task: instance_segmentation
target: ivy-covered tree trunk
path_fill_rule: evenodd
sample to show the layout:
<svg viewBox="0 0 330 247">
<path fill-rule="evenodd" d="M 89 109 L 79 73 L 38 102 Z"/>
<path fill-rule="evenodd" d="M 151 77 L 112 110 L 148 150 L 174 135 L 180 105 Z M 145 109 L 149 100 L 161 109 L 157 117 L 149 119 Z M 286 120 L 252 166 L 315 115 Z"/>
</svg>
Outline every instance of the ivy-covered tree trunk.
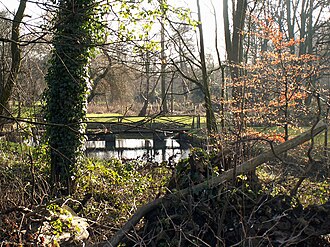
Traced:
<svg viewBox="0 0 330 247">
<path fill-rule="evenodd" d="M 59 5 L 57 18 L 55 21 L 55 34 L 53 40 L 54 49 L 46 79 L 48 84 L 46 114 L 46 118 L 49 124 L 47 131 L 51 161 L 51 185 L 55 196 L 60 194 L 65 195 L 71 194 L 73 190 L 75 170 L 76 166 L 81 158 L 83 147 L 85 127 L 83 123 L 85 119 L 87 107 L 87 95 L 89 84 L 89 79 L 87 66 L 89 62 L 92 50 L 93 30 L 92 22 L 93 22 L 95 6 L 94 0 L 60 0 Z"/>
</svg>

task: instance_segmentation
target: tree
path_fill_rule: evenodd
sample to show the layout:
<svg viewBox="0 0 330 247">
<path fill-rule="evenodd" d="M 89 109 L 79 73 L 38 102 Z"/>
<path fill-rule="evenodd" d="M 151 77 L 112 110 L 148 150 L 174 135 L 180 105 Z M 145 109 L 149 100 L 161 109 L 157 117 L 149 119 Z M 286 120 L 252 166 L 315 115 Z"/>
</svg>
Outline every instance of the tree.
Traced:
<svg viewBox="0 0 330 247">
<path fill-rule="evenodd" d="M 175 21 L 168 19 L 168 22 L 174 34 L 169 34 L 169 37 L 174 48 L 170 58 L 171 63 L 184 79 L 194 84 L 196 92 L 201 92 L 205 109 L 208 134 L 213 134 L 217 132 L 217 125 L 212 105 L 210 87 L 210 75 L 215 71 L 207 68 L 203 29 L 203 25 L 201 19 L 200 1 L 197 0 L 197 22 L 190 17 L 189 12 L 181 14 L 181 21 Z M 198 45 L 192 45 L 191 39 L 195 39 L 199 41 Z M 188 36 L 195 28 L 198 29 L 198 36 L 196 31 L 193 35 Z M 195 48 L 199 49 L 196 52 Z"/>
<path fill-rule="evenodd" d="M 202 75 L 202 79 L 201 88 L 204 95 L 204 99 L 205 103 L 206 113 L 207 129 L 210 134 L 213 134 L 217 132 L 217 125 L 214 113 L 212 106 L 211 96 L 210 91 L 208 75 L 207 74 L 207 70 L 205 58 L 203 30 L 202 26 L 201 17 L 200 2 L 201 1 L 197 0 L 198 18 L 199 23 L 198 26 L 199 31 L 200 49 L 200 56 Z"/>
<path fill-rule="evenodd" d="M 319 0 L 280 0 L 278 1 L 269 1 L 265 10 L 264 18 L 265 20 L 270 17 L 279 24 L 281 30 L 287 39 L 294 40 L 298 38 L 304 41 L 290 48 L 290 53 L 299 55 L 310 54 L 319 55 L 320 49 L 318 44 L 319 40 L 325 38 L 328 33 L 321 30 L 329 24 L 328 12 L 326 10 L 329 4 L 329 1 Z M 320 78 L 313 77 L 308 86 L 310 92 L 317 87 L 317 82 Z M 309 94 L 305 102 L 307 105 L 311 105 L 312 94 Z"/>
<path fill-rule="evenodd" d="M 328 2 L 323 0 L 285 0 L 273 1 L 269 0 L 264 2 L 256 2 L 258 11 L 258 19 L 268 23 L 269 17 L 278 24 L 280 30 L 283 34 L 283 37 L 288 40 L 295 40 L 299 39 L 304 42 L 299 42 L 294 45 L 290 46 L 290 53 L 300 56 L 305 56 L 305 54 L 312 54 L 319 57 L 320 64 L 327 64 L 327 58 L 321 50 L 320 40 L 328 39 L 326 36 L 328 32 L 324 32 L 324 27 L 328 26 L 329 19 L 325 10 L 328 6 Z M 313 107 L 312 100 L 314 91 L 324 90 L 324 87 L 319 87 L 328 79 L 320 72 L 317 77 L 315 75 L 310 78 L 310 80 L 304 80 L 308 96 L 305 99 L 305 104 L 311 108 Z M 273 48 L 269 46 L 269 39 L 262 39 L 262 50 L 266 51 Z M 251 54 L 256 58 L 255 54 Z M 323 98 L 326 98 L 323 93 Z"/>
<path fill-rule="evenodd" d="M 161 85 L 162 105 L 162 110 L 163 114 L 164 114 L 168 113 L 166 85 L 166 71 L 165 73 L 166 65 L 165 45 L 165 16 L 166 12 L 165 7 L 166 1 L 162 0 L 160 2 L 160 7 L 162 12 L 161 15 Z"/>
<path fill-rule="evenodd" d="M 96 9 L 97 5 L 94 0 L 71 0 L 65 1 L 63 0 L 59 2 L 57 17 L 54 24 L 55 31 L 53 41 L 54 48 L 52 57 L 50 61 L 51 66 L 48 71 L 46 78 L 48 86 L 47 94 L 46 117 L 49 124 L 47 128 L 47 134 L 49 139 L 49 143 L 51 163 L 51 183 L 54 194 L 70 194 L 73 190 L 75 169 L 80 160 L 83 148 L 85 127 L 84 123 L 87 107 L 87 95 L 89 83 L 87 66 L 90 60 L 96 40 L 100 37 L 99 26 L 96 20 Z"/>
<path fill-rule="evenodd" d="M 7 104 L 9 100 L 12 93 L 13 88 L 17 80 L 20 68 L 22 58 L 21 57 L 21 51 L 19 41 L 20 43 L 20 25 L 22 21 L 26 5 L 27 0 L 21 0 L 17 11 L 14 17 L 11 30 L 11 36 L 10 40 L 6 39 L 2 39 L 2 41 L 10 42 L 11 46 L 10 45 L 11 55 L 11 63 L 8 75 L 7 76 L 3 75 L 4 71 L 1 71 L 0 80 L 0 115 L 7 114 L 6 109 L 7 111 Z"/>
<path fill-rule="evenodd" d="M 114 112 L 118 112 L 125 114 L 134 110 L 138 110 L 140 106 L 133 101 L 137 99 L 139 94 L 138 85 L 142 80 L 141 78 L 141 72 L 136 64 L 131 64 L 125 57 L 125 48 L 123 43 L 121 44 L 113 43 L 115 44 L 108 44 L 101 47 L 102 52 L 98 53 L 95 58 L 92 59 L 89 67 L 92 84 L 88 97 L 88 111 L 96 113 Z"/>
<path fill-rule="evenodd" d="M 96 92 L 98 87 L 101 83 L 104 78 L 108 75 L 111 69 L 112 64 L 112 60 L 109 54 L 106 50 L 107 49 L 102 49 L 103 53 L 107 59 L 106 66 L 104 67 L 99 65 L 95 60 L 94 63 L 98 67 L 93 70 L 96 72 L 90 74 L 93 79 L 93 84 L 90 90 L 87 101 L 90 103 L 96 95 Z M 91 74 L 95 74 L 94 76 Z M 92 67 L 91 70 L 93 69 Z"/>
<path fill-rule="evenodd" d="M 256 31 L 250 32 L 262 39 L 267 39 L 270 44 L 268 51 L 260 51 L 261 57 L 256 59 L 253 64 L 247 64 L 245 68 L 249 73 L 240 80 L 245 80 L 247 85 L 249 97 L 243 96 L 249 99 L 247 108 L 245 112 L 251 112 L 250 117 L 253 118 L 254 124 L 258 123 L 264 126 L 270 125 L 271 126 L 277 125 L 283 127 L 284 131 L 283 140 L 287 141 L 289 138 L 289 126 L 297 126 L 299 121 L 303 120 L 306 113 L 306 107 L 304 104 L 307 94 L 305 84 L 318 73 L 318 67 L 314 64 L 317 60 L 315 56 L 308 54 L 300 55 L 291 53 L 292 47 L 298 46 L 303 40 L 286 40 L 284 33 L 280 31 L 280 27 L 271 19 L 266 22 L 256 20 Z"/>
<path fill-rule="evenodd" d="M 243 74 L 243 71 L 241 67 L 241 63 L 243 62 L 244 30 L 246 19 L 247 10 L 248 4 L 247 0 L 236 0 L 232 1 L 231 6 L 228 5 L 228 0 L 223 0 L 223 15 L 225 39 L 225 43 L 227 58 L 230 72 L 231 86 L 231 97 L 230 101 L 232 102 L 231 107 L 232 107 L 231 111 L 233 114 L 232 124 L 235 128 L 236 133 L 239 140 L 241 137 L 242 131 L 245 125 L 245 121 L 244 117 L 243 110 L 245 104 L 245 100 L 244 96 L 246 88 L 245 89 L 245 84 L 240 82 L 240 78 Z M 231 7 L 232 13 L 232 20 L 229 19 L 229 11 Z M 240 147 L 236 147 L 238 151 L 244 149 Z"/>
<path fill-rule="evenodd" d="M 247 6 L 247 0 L 240 0 L 232 1 L 232 14 L 233 18 L 232 23 L 232 29 L 230 29 L 229 11 L 228 0 L 223 0 L 223 14 L 224 24 L 225 38 L 227 58 L 229 62 L 230 68 L 231 79 L 235 82 L 240 75 L 238 65 L 242 62 L 243 56 L 243 37 L 242 32 L 244 29 L 245 21 Z M 235 99 L 238 92 L 233 91 L 233 95 L 234 99 Z"/>
</svg>

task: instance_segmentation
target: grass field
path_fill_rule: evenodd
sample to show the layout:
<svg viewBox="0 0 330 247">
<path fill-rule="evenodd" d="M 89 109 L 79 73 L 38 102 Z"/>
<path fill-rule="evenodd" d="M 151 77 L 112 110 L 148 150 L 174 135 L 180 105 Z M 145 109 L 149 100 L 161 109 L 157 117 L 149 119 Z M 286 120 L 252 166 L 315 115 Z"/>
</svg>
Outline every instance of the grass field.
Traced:
<svg viewBox="0 0 330 247">
<path fill-rule="evenodd" d="M 276 126 L 277 127 L 254 127 L 249 129 L 252 130 L 271 136 L 274 135 L 279 135 L 284 137 L 284 129 L 285 128 Z M 312 126 L 306 126 L 302 127 L 299 127 L 289 128 L 289 137 L 290 139 L 306 131 L 310 130 Z M 316 136 L 314 140 L 316 144 L 324 144 L 325 134 L 324 132 Z M 328 140 L 330 140 L 330 132 L 327 133 L 328 137 Z"/>
<path fill-rule="evenodd" d="M 119 114 L 113 113 L 115 114 L 109 113 L 105 114 L 87 114 L 87 117 L 90 122 L 109 122 L 109 123 L 113 122 L 132 123 L 144 122 L 161 123 L 173 123 L 185 125 L 191 125 L 195 120 L 195 125 L 197 120 L 197 116 L 189 115 L 166 116 L 147 117 L 127 116 L 123 116 Z M 206 118 L 202 115 L 200 118 L 200 124 L 202 125 L 206 123 Z"/>
<path fill-rule="evenodd" d="M 102 122 L 117 123 L 115 122 L 130 123 L 148 122 L 157 123 L 173 123 L 185 125 L 192 125 L 193 121 L 194 121 L 195 126 L 197 121 L 197 116 L 189 115 L 160 116 L 152 117 L 123 116 L 123 115 L 116 113 L 108 113 L 104 114 L 87 114 L 88 121 L 93 122 Z M 277 126 L 271 127 L 249 127 L 248 130 L 257 132 L 265 134 L 270 136 L 275 135 L 284 136 L 284 128 Z M 289 129 L 289 134 L 290 138 L 298 135 L 310 129 L 312 126 L 304 127 L 297 127 Z M 316 143 L 324 143 L 324 132 L 315 138 Z M 206 123 L 206 116 L 200 116 L 200 121 L 201 127 L 205 127 Z M 328 138 L 330 138 L 330 133 L 328 133 Z"/>
</svg>

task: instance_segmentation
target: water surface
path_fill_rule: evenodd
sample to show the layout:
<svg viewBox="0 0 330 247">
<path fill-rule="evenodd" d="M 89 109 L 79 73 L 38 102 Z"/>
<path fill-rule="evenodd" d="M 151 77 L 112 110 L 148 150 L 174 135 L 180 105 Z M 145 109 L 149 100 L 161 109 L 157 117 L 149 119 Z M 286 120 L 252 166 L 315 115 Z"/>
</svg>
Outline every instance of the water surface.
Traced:
<svg viewBox="0 0 330 247">
<path fill-rule="evenodd" d="M 120 138 L 115 138 L 114 142 L 109 144 L 105 141 L 88 141 L 86 144 L 87 151 L 87 156 L 91 157 L 95 157 L 101 159 L 109 159 L 114 157 L 120 159 L 151 159 L 157 162 L 168 161 L 177 161 L 180 159 L 188 157 L 189 151 L 189 147 L 182 147 L 178 141 L 178 140 L 171 138 L 158 139 L 146 138 L 128 138 L 118 137 Z"/>
</svg>

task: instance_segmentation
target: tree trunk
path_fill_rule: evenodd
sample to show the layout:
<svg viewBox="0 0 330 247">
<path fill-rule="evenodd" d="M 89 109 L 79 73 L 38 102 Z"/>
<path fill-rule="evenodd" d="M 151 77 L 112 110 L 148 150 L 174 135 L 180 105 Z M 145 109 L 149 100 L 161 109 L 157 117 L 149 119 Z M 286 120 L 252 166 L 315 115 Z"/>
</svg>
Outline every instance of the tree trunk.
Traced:
<svg viewBox="0 0 330 247">
<path fill-rule="evenodd" d="M 146 51 L 145 65 L 146 83 L 146 87 L 145 96 L 142 94 L 141 94 L 144 100 L 144 103 L 138 115 L 139 116 L 145 116 L 148 114 L 147 110 L 149 105 L 150 95 L 152 95 L 155 88 L 150 93 L 150 60 L 149 51 Z"/>
<path fill-rule="evenodd" d="M 291 16 L 291 1 L 293 0 L 286 0 L 287 15 L 287 19 L 288 31 L 289 39 L 294 39 L 294 21 L 292 17 Z M 290 46 L 290 50 L 291 54 L 294 54 L 295 50 L 294 46 Z"/>
<path fill-rule="evenodd" d="M 233 85 L 232 90 L 232 97 L 234 109 L 237 113 L 241 105 L 240 103 L 243 99 L 243 90 L 242 86 L 239 86 L 239 79 L 241 75 L 241 70 L 239 66 L 243 59 L 243 36 L 242 32 L 244 28 L 247 6 L 247 0 L 236 0 L 232 2 L 232 11 L 233 21 L 232 34 L 229 26 L 229 16 L 228 11 L 229 7 L 228 4 L 228 0 L 223 0 L 223 14 L 224 22 L 225 38 L 227 58 L 229 62 L 230 71 L 231 79 Z M 239 115 L 235 113 L 234 121 L 240 119 Z M 242 128 L 243 123 L 239 121 L 237 128 Z"/>
<path fill-rule="evenodd" d="M 19 45 L 19 35 L 20 37 L 19 31 L 20 25 L 23 18 L 24 13 L 26 6 L 27 0 L 21 0 L 17 11 L 14 17 L 12 26 L 11 39 L 11 66 L 9 74 L 7 81 L 2 83 L 0 90 L 0 115 L 6 114 L 8 109 L 7 108 L 7 104 L 9 100 L 12 93 L 13 87 L 16 83 L 21 63 L 21 51 Z"/>
<path fill-rule="evenodd" d="M 247 6 L 247 0 L 237 0 L 234 5 L 232 14 L 233 18 L 233 23 L 232 34 L 229 27 L 228 0 L 223 0 L 223 11 L 224 25 L 225 35 L 226 51 L 229 62 L 231 66 L 231 77 L 233 81 L 238 79 L 239 75 L 239 68 L 236 66 L 242 61 L 243 55 L 242 51 L 243 47 L 243 36 L 241 32 L 243 31 L 245 23 L 246 12 Z"/>
<path fill-rule="evenodd" d="M 306 31 L 306 15 L 305 10 L 306 4 L 306 0 L 303 0 L 301 6 L 301 13 L 300 30 L 300 39 L 305 39 Z M 301 42 L 299 45 L 299 56 L 306 53 L 306 42 Z"/>
<path fill-rule="evenodd" d="M 86 117 L 87 105 L 88 80 L 89 76 L 87 68 L 92 53 L 94 32 L 96 31 L 89 28 L 95 17 L 94 12 L 95 2 L 92 0 L 70 0 L 68 1 L 59 1 L 59 10 L 55 25 L 55 33 L 52 42 L 54 46 L 54 50 L 46 78 L 48 86 L 47 97 L 46 118 L 49 123 L 47 127 L 47 132 L 51 161 L 51 184 L 53 196 L 70 195 L 74 190 L 74 178 L 75 170 L 80 161 L 83 152 L 85 139 L 84 140 L 85 126 L 84 121 Z"/>
<path fill-rule="evenodd" d="M 215 28 L 215 45 L 217 56 L 218 62 L 220 69 L 221 73 L 220 86 L 220 121 L 221 131 L 223 131 L 225 127 L 225 110 L 224 106 L 225 98 L 225 89 L 226 85 L 225 72 L 225 68 L 221 61 L 221 59 L 218 44 L 218 24 L 216 12 L 216 11 L 213 5 L 214 18 Z"/>
<path fill-rule="evenodd" d="M 165 29 L 164 25 L 165 20 L 164 15 L 165 15 L 163 5 L 165 0 L 161 0 L 161 8 L 162 12 L 161 25 L 161 84 L 162 104 L 162 114 L 167 114 L 168 112 L 167 100 L 166 83 L 166 70 L 165 72 L 166 64 L 165 45 Z"/>
<path fill-rule="evenodd" d="M 103 72 L 94 79 L 93 82 L 92 88 L 89 93 L 88 97 L 87 102 L 90 103 L 96 95 L 96 90 L 101 81 L 107 76 L 111 69 L 112 63 L 111 58 L 107 51 L 104 49 L 102 49 L 103 52 L 106 57 L 107 57 L 108 63 L 107 67 L 105 68 Z"/>
<path fill-rule="evenodd" d="M 307 36 L 306 40 L 307 52 L 308 54 L 312 54 L 313 52 L 313 38 L 314 34 L 313 21 L 313 16 L 314 4 L 314 0 L 310 0 L 309 3 L 308 19 L 307 30 Z"/>
<path fill-rule="evenodd" d="M 217 133 L 217 125 L 214 113 L 212 106 L 210 90 L 209 89 L 209 85 L 207 71 L 205 58 L 204 43 L 203 30 L 201 20 L 201 16 L 200 5 L 199 0 L 197 0 L 198 18 L 199 22 L 198 26 L 200 38 L 200 57 L 201 61 L 202 77 L 202 88 L 204 95 L 204 103 L 205 101 L 207 127 L 208 133 L 211 134 Z"/>
</svg>

